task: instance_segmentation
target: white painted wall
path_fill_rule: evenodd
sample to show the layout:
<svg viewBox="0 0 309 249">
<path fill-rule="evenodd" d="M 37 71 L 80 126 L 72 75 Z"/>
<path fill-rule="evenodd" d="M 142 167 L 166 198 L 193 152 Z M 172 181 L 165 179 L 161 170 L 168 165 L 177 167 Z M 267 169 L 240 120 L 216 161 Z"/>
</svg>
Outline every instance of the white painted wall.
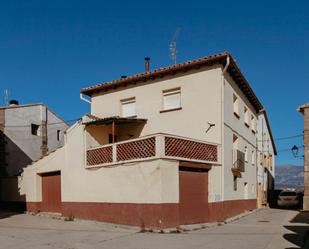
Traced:
<svg viewBox="0 0 309 249">
<path fill-rule="evenodd" d="M 252 199 L 256 198 L 257 165 L 251 163 L 251 151 L 256 151 L 256 135 L 244 125 L 244 119 L 242 111 L 245 104 L 255 117 L 257 116 L 252 106 L 229 76 L 225 75 L 225 83 L 223 86 L 222 67 L 216 67 L 206 70 L 201 70 L 141 84 L 115 89 L 92 97 L 91 114 L 100 117 L 121 116 L 121 104 L 120 100 L 135 97 L 137 117 L 148 119 L 139 136 L 144 136 L 160 132 L 172 134 L 224 145 L 224 160 L 222 166 L 213 166 L 209 173 L 209 202 L 215 202 L 248 198 Z M 85 140 L 89 146 L 95 146 L 106 142 L 107 137 L 94 138 L 96 133 L 100 133 L 96 127 L 90 136 L 85 136 L 84 131 L 85 127 L 79 123 L 69 129 L 65 138 L 65 146 L 51 155 L 26 169 L 24 174 L 25 184 L 27 188 L 27 201 L 41 201 L 40 178 L 37 173 L 41 171 L 61 169 L 62 191 L 62 197 L 64 202 L 111 202 L 134 203 L 178 203 L 179 197 L 178 160 L 155 160 L 123 165 L 107 168 L 85 169 Z M 250 153 L 245 173 L 238 180 L 238 191 L 233 191 L 232 156 L 232 142 L 233 132 L 239 136 L 239 149 L 243 150 L 246 145 Z M 182 110 L 160 113 L 162 109 L 162 91 L 177 87 L 181 87 L 181 96 Z M 240 119 L 236 118 L 233 113 L 233 93 L 238 94 L 240 101 Z M 216 124 L 207 134 L 208 122 Z M 106 127 L 101 129 L 108 134 L 109 130 Z M 32 183 L 37 185 L 30 190 Z M 245 189 L 245 181 L 247 185 L 247 193 Z"/>
<path fill-rule="evenodd" d="M 252 113 L 257 120 L 257 114 L 253 107 L 229 75 L 225 75 L 224 92 L 224 199 L 227 200 L 244 199 L 246 195 L 245 183 L 247 183 L 247 195 L 248 199 L 256 199 L 256 182 L 257 168 L 256 163 L 252 165 L 252 150 L 256 155 L 256 134 L 252 132 L 252 127 L 248 128 L 245 124 L 244 112 L 244 108 L 246 105 L 251 115 Z M 245 163 L 245 171 L 242 175 L 242 177 L 237 179 L 237 191 L 234 190 L 233 175 L 231 170 L 233 161 L 233 134 L 238 135 L 238 149 L 244 152 L 246 146 L 249 152 L 248 162 Z M 233 94 L 237 94 L 239 101 L 239 119 L 234 115 L 233 104 Z"/>
<path fill-rule="evenodd" d="M 191 71 L 191 73 L 177 75 L 172 77 L 159 79 L 149 83 L 139 84 L 113 90 L 92 97 L 91 114 L 100 117 L 121 116 L 121 104 L 120 100 L 133 97 L 136 97 L 136 110 L 138 118 L 145 118 L 148 120 L 140 135 L 143 136 L 160 132 L 183 136 L 220 144 L 221 142 L 221 81 L 221 67 L 217 67 L 207 70 Z M 162 91 L 173 88 L 181 87 L 181 100 L 182 110 L 163 113 L 159 113 L 162 108 Z M 216 124 L 207 134 L 205 132 L 208 127 L 208 122 Z"/>
<path fill-rule="evenodd" d="M 178 187 L 178 162 L 170 160 L 158 160 L 148 161 L 132 164 L 125 164 L 115 167 L 105 167 L 93 169 L 85 169 L 84 125 L 78 124 L 67 133 L 65 146 L 41 160 L 26 168 L 23 175 L 24 183 L 27 192 L 26 199 L 29 202 L 36 202 L 42 200 L 41 185 L 41 178 L 37 173 L 61 170 L 61 178 L 62 202 L 100 202 L 123 203 L 177 203 L 179 198 Z"/>
<path fill-rule="evenodd" d="M 259 155 L 266 156 L 272 156 L 272 168 L 268 168 L 269 171 L 273 177 L 274 179 L 275 177 L 275 157 L 273 145 L 271 141 L 270 131 L 269 130 L 266 121 L 264 113 L 261 113 L 258 118 L 258 131 L 259 131 L 257 135 L 258 145 L 258 183 L 262 184 L 265 191 L 267 190 L 267 173 L 265 173 L 264 168 L 262 164 L 261 156 Z"/>
</svg>

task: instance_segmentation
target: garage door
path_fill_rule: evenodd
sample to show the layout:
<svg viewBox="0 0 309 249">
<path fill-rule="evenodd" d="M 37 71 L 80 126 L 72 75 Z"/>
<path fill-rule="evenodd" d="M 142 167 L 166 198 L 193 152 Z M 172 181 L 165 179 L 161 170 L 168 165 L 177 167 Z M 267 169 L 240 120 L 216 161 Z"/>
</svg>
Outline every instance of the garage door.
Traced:
<svg viewBox="0 0 309 249">
<path fill-rule="evenodd" d="M 185 168 L 179 167 L 179 177 L 180 203 L 179 207 L 180 223 L 183 224 L 191 224 L 205 222 L 207 221 L 208 213 L 208 175 L 207 171 L 201 169 Z"/>
<path fill-rule="evenodd" d="M 54 212 L 61 213 L 61 178 L 60 171 L 56 172 L 48 173 L 41 175 L 42 179 L 42 211 L 47 212 Z"/>
</svg>

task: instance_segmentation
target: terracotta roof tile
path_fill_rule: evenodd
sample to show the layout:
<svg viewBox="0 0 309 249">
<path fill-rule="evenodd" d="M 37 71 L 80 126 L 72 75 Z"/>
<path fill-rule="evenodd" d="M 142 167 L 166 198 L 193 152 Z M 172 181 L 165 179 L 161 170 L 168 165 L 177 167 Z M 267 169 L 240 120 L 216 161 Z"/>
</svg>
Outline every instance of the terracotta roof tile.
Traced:
<svg viewBox="0 0 309 249">
<path fill-rule="evenodd" d="M 255 94 L 247 81 L 241 72 L 235 61 L 232 57 L 230 53 L 226 52 L 208 56 L 193 60 L 188 61 L 183 63 L 171 66 L 163 67 L 156 69 L 152 71 L 133 75 L 108 82 L 99 83 L 93 86 L 87 87 L 79 91 L 83 94 L 90 96 L 101 91 L 107 90 L 119 87 L 146 81 L 153 80 L 158 77 L 163 77 L 168 75 L 172 75 L 181 72 L 185 72 L 191 70 L 197 69 L 204 66 L 210 66 L 218 64 L 225 66 L 227 57 L 230 57 L 230 64 L 227 71 L 232 77 L 244 94 L 249 100 L 256 110 L 257 112 L 263 109 L 263 107 L 261 103 Z"/>
</svg>

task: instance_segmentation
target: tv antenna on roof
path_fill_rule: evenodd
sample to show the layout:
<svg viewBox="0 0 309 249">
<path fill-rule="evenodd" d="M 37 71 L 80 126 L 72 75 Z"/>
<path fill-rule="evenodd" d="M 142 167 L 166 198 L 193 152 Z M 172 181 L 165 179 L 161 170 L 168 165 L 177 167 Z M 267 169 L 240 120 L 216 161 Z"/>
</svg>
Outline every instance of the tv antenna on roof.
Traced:
<svg viewBox="0 0 309 249">
<path fill-rule="evenodd" d="M 9 105 L 9 90 L 8 89 L 4 89 L 4 105 L 7 106 Z"/>
<path fill-rule="evenodd" d="M 170 50 L 170 57 L 173 61 L 176 66 L 177 60 L 177 53 L 178 53 L 176 44 L 177 42 L 177 38 L 179 37 L 181 30 L 181 28 L 177 28 L 177 29 L 171 41 L 169 46 Z"/>
</svg>

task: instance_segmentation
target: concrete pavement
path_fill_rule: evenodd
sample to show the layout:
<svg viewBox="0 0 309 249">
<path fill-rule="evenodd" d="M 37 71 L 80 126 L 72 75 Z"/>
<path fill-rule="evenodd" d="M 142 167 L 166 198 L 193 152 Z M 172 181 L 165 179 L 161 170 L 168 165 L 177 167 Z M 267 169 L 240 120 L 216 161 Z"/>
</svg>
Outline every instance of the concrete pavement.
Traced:
<svg viewBox="0 0 309 249">
<path fill-rule="evenodd" d="M 309 231 L 309 214 L 299 212 L 295 210 L 262 209 L 232 222 L 218 226 L 213 226 L 195 231 L 176 233 L 173 232 L 164 234 L 156 233 L 141 233 L 139 229 L 113 225 L 99 222 L 79 220 L 72 221 L 66 221 L 44 217 L 21 214 L 3 214 L 0 218 L 0 248 L 12 249 L 23 248 L 39 248 L 43 249 L 58 248 L 72 249 L 105 248 L 111 249 L 116 248 L 137 249 L 182 248 L 189 249 L 200 248 L 219 249 L 223 248 L 236 249 L 248 249 L 301 248 L 303 244 L 304 235 Z"/>
</svg>

